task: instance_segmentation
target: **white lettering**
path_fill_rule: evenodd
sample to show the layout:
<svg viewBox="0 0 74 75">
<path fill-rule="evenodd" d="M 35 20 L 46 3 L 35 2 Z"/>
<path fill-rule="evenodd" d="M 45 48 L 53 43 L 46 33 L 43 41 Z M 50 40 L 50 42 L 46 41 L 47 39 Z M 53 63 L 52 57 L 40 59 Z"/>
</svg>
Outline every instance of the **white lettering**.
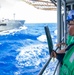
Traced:
<svg viewBox="0 0 74 75">
<path fill-rule="evenodd" d="M 74 59 L 74 52 L 71 56 L 69 61 L 72 63 Z"/>
</svg>

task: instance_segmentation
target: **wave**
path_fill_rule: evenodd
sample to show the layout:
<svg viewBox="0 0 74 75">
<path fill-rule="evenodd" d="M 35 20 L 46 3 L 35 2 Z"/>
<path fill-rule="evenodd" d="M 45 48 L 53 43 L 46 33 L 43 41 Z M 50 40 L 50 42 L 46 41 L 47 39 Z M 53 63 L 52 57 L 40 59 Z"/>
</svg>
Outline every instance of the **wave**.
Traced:
<svg viewBox="0 0 74 75">
<path fill-rule="evenodd" d="M 2 31 L 1 30 L 0 35 L 4 35 L 15 34 L 17 32 L 21 31 L 22 30 L 26 30 L 28 28 L 26 26 L 23 26 L 19 27 L 17 30 L 17 28 L 9 30 Z"/>
<path fill-rule="evenodd" d="M 24 46 L 17 50 L 17 52 L 18 52 L 20 53 L 16 56 L 16 60 L 17 62 L 16 67 L 19 68 L 18 72 L 16 72 L 16 73 L 20 72 L 21 75 L 23 73 L 23 69 L 24 69 L 24 73 L 26 73 L 25 71 L 27 70 L 27 74 L 29 75 L 28 72 L 29 70 L 30 72 L 32 67 L 33 72 L 30 73 L 30 75 L 35 75 L 31 73 L 34 73 L 35 70 L 35 72 L 38 71 L 37 74 L 39 72 L 42 67 L 45 63 L 49 56 L 47 55 L 49 55 L 48 50 L 48 48 L 46 44 L 29 44 L 31 45 Z M 20 71 L 21 69 L 21 72 Z"/>
<path fill-rule="evenodd" d="M 42 42 L 47 42 L 47 40 L 46 35 L 39 35 L 41 36 L 37 37 L 38 40 Z M 51 35 L 51 38 L 54 39 L 56 37 L 53 35 Z"/>
<path fill-rule="evenodd" d="M 23 47 L 20 48 L 20 49 L 16 50 L 19 51 L 19 55 L 17 55 L 16 59 L 17 61 L 22 63 L 22 61 L 28 62 L 28 63 L 24 63 L 25 66 L 35 66 L 35 65 L 39 65 L 40 62 L 43 62 L 39 59 L 39 57 L 42 57 L 44 59 L 45 58 L 45 59 L 48 59 L 46 58 L 48 54 L 48 48 L 46 44 L 35 44 L 35 45 L 34 44 L 31 44 L 32 45 L 26 46 L 26 47 L 23 46 Z M 35 63 L 35 62 L 38 62 L 38 63 Z M 43 57 L 44 57 L 44 58 Z M 35 59 L 35 60 L 34 59 Z M 32 60 L 33 60 L 33 61 Z M 32 61 L 32 62 L 31 62 Z"/>
<path fill-rule="evenodd" d="M 46 35 L 39 35 L 41 36 L 37 37 L 38 40 L 42 42 L 47 42 Z"/>
</svg>

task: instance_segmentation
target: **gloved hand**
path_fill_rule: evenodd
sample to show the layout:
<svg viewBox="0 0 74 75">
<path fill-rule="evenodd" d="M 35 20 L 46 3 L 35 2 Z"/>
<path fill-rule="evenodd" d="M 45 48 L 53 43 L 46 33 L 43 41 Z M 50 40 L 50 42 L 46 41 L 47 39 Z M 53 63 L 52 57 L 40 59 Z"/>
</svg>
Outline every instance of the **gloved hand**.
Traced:
<svg viewBox="0 0 74 75">
<path fill-rule="evenodd" d="M 52 57 L 55 58 L 57 57 L 57 55 L 56 51 L 52 50 L 50 57 L 51 55 L 51 59 Z"/>
<path fill-rule="evenodd" d="M 51 53 L 50 57 L 52 58 L 56 58 L 61 62 L 62 61 L 65 54 L 66 53 L 57 53 L 57 52 L 53 50 Z"/>
<path fill-rule="evenodd" d="M 55 45 L 58 47 L 62 46 L 60 45 L 67 46 L 66 43 L 60 43 Z"/>
</svg>

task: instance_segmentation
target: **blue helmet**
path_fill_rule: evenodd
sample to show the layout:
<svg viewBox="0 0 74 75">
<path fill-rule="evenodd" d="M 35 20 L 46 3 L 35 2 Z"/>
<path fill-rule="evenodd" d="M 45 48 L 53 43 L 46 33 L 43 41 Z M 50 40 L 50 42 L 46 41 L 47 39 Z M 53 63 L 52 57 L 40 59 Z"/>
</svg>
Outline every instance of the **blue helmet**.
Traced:
<svg viewBox="0 0 74 75">
<path fill-rule="evenodd" d="M 69 12 L 67 16 L 67 21 L 70 21 L 74 19 L 74 10 L 73 10 L 69 11 Z"/>
</svg>

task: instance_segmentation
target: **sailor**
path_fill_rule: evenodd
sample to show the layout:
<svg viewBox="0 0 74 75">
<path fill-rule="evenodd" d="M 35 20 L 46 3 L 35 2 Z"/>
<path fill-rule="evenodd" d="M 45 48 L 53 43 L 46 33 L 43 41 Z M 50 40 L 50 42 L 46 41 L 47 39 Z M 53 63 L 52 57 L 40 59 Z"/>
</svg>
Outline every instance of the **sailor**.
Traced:
<svg viewBox="0 0 74 75">
<path fill-rule="evenodd" d="M 61 62 L 62 62 L 60 69 L 60 75 L 74 75 L 74 10 L 71 10 L 68 14 L 67 19 L 69 27 L 68 29 L 70 30 L 68 30 L 69 32 L 67 43 L 68 47 L 62 50 L 57 51 L 59 52 L 52 51 L 51 53 L 51 57 L 55 57 Z"/>
</svg>

